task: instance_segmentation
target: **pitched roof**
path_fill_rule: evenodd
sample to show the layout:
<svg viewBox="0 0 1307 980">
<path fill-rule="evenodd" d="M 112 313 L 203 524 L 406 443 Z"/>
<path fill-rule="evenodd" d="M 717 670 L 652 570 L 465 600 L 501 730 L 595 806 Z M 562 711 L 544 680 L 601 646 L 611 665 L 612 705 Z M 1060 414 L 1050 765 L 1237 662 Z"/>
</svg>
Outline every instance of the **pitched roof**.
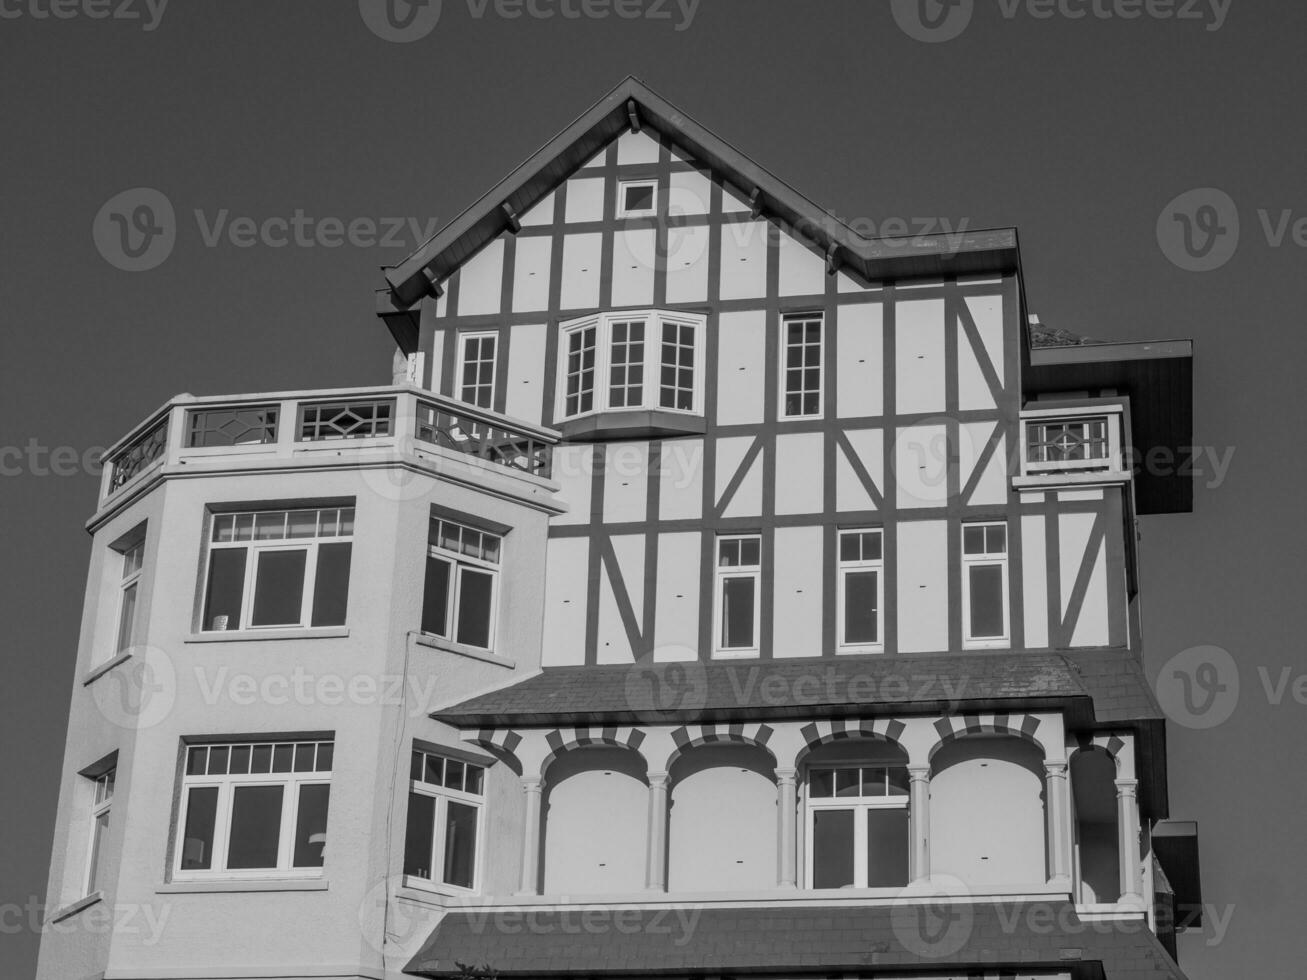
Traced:
<svg viewBox="0 0 1307 980">
<path fill-rule="evenodd" d="M 689 157 L 729 182 L 743 198 L 755 198 L 758 210 L 785 226 L 797 228 L 821 250 L 866 279 L 889 278 L 889 269 L 898 277 L 1006 271 L 1018 267 L 1016 229 L 962 230 L 936 236 L 913 237 L 907 249 L 902 238 L 866 239 L 630 75 L 482 197 L 396 266 L 384 269 L 388 287 L 378 297 L 378 312 L 393 328 L 411 306 L 482 247 L 513 225 L 512 215 L 522 215 L 616 137 L 637 125 L 664 135 Z"/>
<path fill-rule="evenodd" d="M 1017 967 L 1022 973 L 1044 970 L 1069 971 L 1074 980 L 1185 980 L 1154 934 L 1141 924 L 1083 923 L 1071 905 L 1063 901 L 1046 903 L 982 903 L 948 906 L 949 917 L 941 916 L 939 905 L 854 906 L 782 906 L 707 908 L 691 903 L 663 910 L 587 906 L 581 911 L 544 907 L 530 911 L 449 912 L 404 970 L 426 978 L 457 975 L 459 963 L 488 968 L 511 977 L 693 975 L 747 972 L 885 975 L 925 969 L 955 973 L 968 966 L 989 973 Z"/>
</svg>

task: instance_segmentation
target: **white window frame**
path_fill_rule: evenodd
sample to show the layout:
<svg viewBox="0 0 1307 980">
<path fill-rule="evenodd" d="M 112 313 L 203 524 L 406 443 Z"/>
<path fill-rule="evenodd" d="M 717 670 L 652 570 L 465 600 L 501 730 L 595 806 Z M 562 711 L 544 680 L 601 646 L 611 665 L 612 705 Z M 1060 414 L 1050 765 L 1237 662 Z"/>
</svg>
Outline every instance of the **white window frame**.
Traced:
<svg viewBox="0 0 1307 980">
<path fill-rule="evenodd" d="M 764 561 L 762 536 L 757 533 L 717 535 L 714 544 L 714 602 L 713 625 L 713 657 L 717 659 L 752 658 L 759 656 L 762 595 L 762 565 Z M 748 647 L 723 646 L 724 606 L 725 582 L 735 579 L 750 579 L 753 583 L 754 591 L 752 635 L 754 643 Z M 758 542 L 759 560 L 757 565 L 721 566 L 721 547 L 726 542 L 752 540 Z"/>
<path fill-rule="evenodd" d="M 823 418 L 826 381 L 826 334 L 824 313 L 818 312 L 788 314 L 781 316 L 780 329 L 779 383 L 778 388 L 779 397 L 778 417 L 784 421 L 818 419 Z M 818 325 L 818 339 L 817 343 L 818 365 L 817 410 L 813 413 L 801 413 L 791 414 L 787 412 L 786 402 L 789 391 L 787 387 L 787 370 L 789 350 L 788 329 L 792 323 L 807 323 L 815 321 Z M 800 394 L 808 393 L 806 387 Z"/>
<path fill-rule="evenodd" d="M 436 799 L 433 821 L 431 848 L 432 874 L 436 872 L 436 862 L 441 861 L 440 880 L 405 874 L 405 883 L 430 890 L 464 895 L 479 894 L 482 884 L 485 841 L 486 782 L 488 775 L 487 766 L 437 752 L 415 749 L 414 753 L 424 756 L 422 772 L 426 772 L 425 757 L 441 758 L 446 766 L 451 761 L 460 762 L 465 766 L 473 766 L 481 770 L 482 793 L 474 794 L 412 778 L 410 770 L 409 793 Z M 476 812 L 476 841 L 473 856 L 472 887 L 466 887 L 443 881 L 443 863 L 446 840 L 448 805 L 451 801 L 474 808 Z M 406 863 L 406 854 L 401 860 Z"/>
<path fill-rule="evenodd" d="M 804 787 L 805 823 L 805 888 L 815 889 L 815 815 L 818 811 L 850 810 L 854 812 L 853 826 L 854 830 L 854 882 L 849 888 L 868 889 L 867 876 L 868 843 L 865 813 L 873 809 L 902 809 L 907 811 L 909 823 L 909 847 L 911 847 L 913 815 L 910 808 L 910 795 L 882 796 L 856 796 L 814 798 L 812 792 L 812 777 L 815 772 L 845 769 L 878 769 L 883 770 L 906 768 L 901 764 L 871 761 L 850 761 L 808 766 Z M 883 890 L 886 886 L 875 886 L 873 890 Z M 899 886 L 888 886 L 897 891 Z"/>
<path fill-rule="evenodd" d="M 99 890 L 98 885 L 102 875 L 103 848 L 97 845 L 97 827 L 102 817 L 106 819 L 105 832 L 107 836 L 111 825 L 108 820 L 112 805 L 116 775 L 116 766 L 90 778 L 93 784 L 85 875 L 84 880 L 83 895 L 88 896 Z"/>
<path fill-rule="evenodd" d="M 883 528 L 842 528 L 837 531 L 836 546 L 837 576 L 837 645 L 839 651 L 854 653 L 884 652 L 884 590 L 885 578 L 884 539 Z M 875 571 L 877 575 L 877 599 L 876 624 L 877 642 L 849 642 L 845 635 L 846 613 L 846 577 L 849 572 Z M 873 559 L 844 560 L 842 556 L 843 539 L 847 535 L 859 535 L 873 534 L 879 539 L 881 557 Z"/>
<path fill-rule="evenodd" d="M 294 867 L 294 839 L 300 800 L 300 788 L 309 785 L 332 785 L 332 771 L 282 772 L 231 774 L 186 774 L 187 760 L 191 748 L 240 746 L 273 745 L 298 745 L 307 743 L 334 744 L 332 739 L 286 740 L 193 743 L 184 746 L 180 801 L 175 832 L 175 852 L 172 863 L 174 881 L 319 878 L 326 867 Z M 233 806 L 236 787 L 283 786 L 281 821 L 278 832 L 278 867 L 269 869 L 226 869 Z M 218 791 L 213 834 L 213 849 L 209 869 L 182 869 L 185 854 L 185 835 L 190 801 L 190 789 L 216 787 Z M 330 826 L 330 801 L 328 807 L 328 826 Z"/>
<path fill-rule="evenodd" d="M 654 411 L 686 415 L 703 415 L 705 375 L 704 353 L 706 322 L 705 316 L 652 309 L 611 312 L 574 319 L 560 324 L 558 368 L 556 382 L 555 419 L 565 421 L 610 412 Z M 641 402 L 637 404 L 612 407 L 611 402 L 611 381 L 613 324 L 644 320 L 644 354 Z M 662 385 L 661 376 L 663 345 L 662 333 L 664 324 L 689 327 L 694 332 L 693 348 L 694 363 L 690 409 L 662 405 Z M 570 336 L 590 328 L 595 330 L 595 361 L 591 409 L 567 413 L 568 347 Z"/>
<path fill-rule="evenodd" d="M 1071 408 L 1027 409 L 1021 413 L 1021 472 L 1024 477 L 1068 472 L 1117 473 L 1124 469 L 1121 446 L 1123 422 L 1122 407 L 1118 404 Z M 1031 429 L 1040 425 L 1104 421 L 1107 450 L 1106 457 L 1085 460 L 1030 461 L 1029 456 Z"/>
<path fill-rule="evenodd" d="M 984 648 L 1005 647 L 1010 645 L 1011 621 L 1008 554 L 1010 547 L 1010 531 L 1006 521 L 968 521 L 961 525 L 962 531 L 960 543 L 962 574 L 962 634 L 965 648 Z M 997 566 L 1001 568 L 1001 581 L 1002 587 L 1001 610 L 1003 622 L 1002 636 L 993 637 L 972 637 L 971 632 L 971 585 L 970 568 L 984 566 Z M 967 528 L 979 528 L 1002 527 L 1004 532 L 1004 551 L 967 555 L 965 539 Z M 984 546 L 988 549 L 988 537 Z"/>
<path fill-rule="evenodd" d="M 657 215 L 659 191 L 657 178 L 651 179 L 624 180 L 618 182 L 616 209 L 616 218 L 653 216 Z M 629 189 L 647 187 L 652 190 L 652 201 L 650 208 L 629 210 L 625 206 L 626 191 Z"/>
<path fill-rule="evenodd" d="M 318 548 L 323 543 L 354 543 L 355 508 L 351 505 L 335 507 L 298 507 L 281 510 L 226 512 L 213 514 L 204 559 L 204 571 L 200 597 L 201 632 L 261 631 L 310 628 L 312 624 L 312 610 L 316 587 Z M 304 583 L 298 623 L 292 624 L 251 625 L 259 564 L 258 556 L 265 552 L 306 550 Z M 215 550 L 247 548 L 242 594 L 240 622 L 223 630 L 215 630 L 207 614 L 209 583 L 212 572 L 212 554 Z M 214 540 L 220 520 L 253 515 L 256 522 L 259 515 L 302 513 L 306 511 L 317 512 L 318 533 L 311 537 L 292 538 L 288 535 L 282 538 L 223 541 Z M 323 514 L 334 513 L 337 531 L 334 535 L 322 534 Z M 339 526 L 347 512 L 352 527 L 348 534 L 339 533 Z M 290 527 L 287 515 L 284 526 Z M 351 571 L 354 554 L 351 549 Z"/>
<path fill-rule="evenodd" d="M 497 370 L 500 350 L 499 341 L 499 331 L 495 330 L 461 332 L 458 336 L 458 352 L 455 379 L 455 397 L 464 403 L 488 410 L 493 410 L 498 379 Z M 468 343 L 473 339 L 478 340 L 490 339 L 493 343 L 493 351 L 490 359 L 489 404 L 483 405 L 465 397 L 466 391 L 464 376 L 468 355 Z M 479 389 L 486 386 L 478 382 L 473 388 Z"/>
<path fill-rule="evenodd" d="M 436 515 L 431 519 L 437 542 L 441 539 L 439 524 L 460 528 L 460 532 L 469 531 L 495 540 L 498 544 L 498 561 L 492 561 L 441 546 L 428 540 L 428 556 L 444 562 L 450 566 L 450 585 L 446 598 L 445 622 L 447 632 L 443 634 L 426 631 L 426 635 L 436 636 L 452 643 L 493 651 L 496 640 L 501 585 L 500 574 L 504 558 L 504 535 Z M 478 647 L 457 639 L 459 598 L 462 587 L 462 571 L 466 566 L 491 575 L 491 596 L 486 647 Z"/>
<path fill-rule="evenodd" d="M 122 562 L 122 574 L 119 585 L 117 614 L 115 622 L 113 657 L 136 645 L 141 590 L 140 586 L 144 565 L 145 540 L 143 536 L 138 540 L 119 551 Z M 131 597 L 131 607 L 129 612 L 128 605 L 129 593 Z"/>
</svg>

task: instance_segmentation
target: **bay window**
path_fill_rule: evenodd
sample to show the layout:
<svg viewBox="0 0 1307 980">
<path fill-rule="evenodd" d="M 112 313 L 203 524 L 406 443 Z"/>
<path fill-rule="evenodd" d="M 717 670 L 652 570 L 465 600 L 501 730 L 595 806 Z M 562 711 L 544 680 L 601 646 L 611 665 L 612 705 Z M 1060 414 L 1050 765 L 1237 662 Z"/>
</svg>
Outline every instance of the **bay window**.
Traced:
<svg viewBox="0 0 1307 980">
<path fill-rule="evenodd" d="M 1002 523 L 963 524 L 962 586 L 964 635 L 969 646 L 995 646 L 1006 642 L 1008 635 L 1008 577 L 1006 525 Z"/>
<path fill-rule="evenodd" d="M 502 540 L 499 535 L 440 517 L 433 517 L 430 523 L 421 627 L 421 631 L 466 645 L 486 649 L 492 648 L 497 607 L 497 588 Z"/>
<path fill-rule="evenodd" d="M 351 563 L 354 511 L 352 507 L 217 514 L 212 522 L 201 628 L 206 631 L 344 625 Z"/>
<path fill-rule="evenodd" d="M 846 766 L 813 768 L 809 771 L 807 796 L 808 888 L 859 888 L 900 887 L 907 884 L 910 846 L 908 772 L 904 766 Z"/>
<path fill-rule="evenodd" d="M 563 420 L 595 412 L 641 410 L 702 413 L 702 402 L 704 317 L 654 311 L 640 311 L 593 316 L 563 324 L 561 338 L 558 403 Z"/>
<path fill-rule="evenodd" d="M 189 745 L 186 750 L 174 872 L 178 878 L 213 877 L 280 877 L 315 874 L 323 866 L 334 742 L 325 741 L 241 742 Z"/>
<path fill-rule="evenodd" d="M 404 874 L 439 885 L 465 890 L 476 890 L 478 877 L 478 851 L 484 799 L 484 768 L 476 764 L 415 749 L 411 757 L 408 809 L 405 837 Z"/>
</svg>

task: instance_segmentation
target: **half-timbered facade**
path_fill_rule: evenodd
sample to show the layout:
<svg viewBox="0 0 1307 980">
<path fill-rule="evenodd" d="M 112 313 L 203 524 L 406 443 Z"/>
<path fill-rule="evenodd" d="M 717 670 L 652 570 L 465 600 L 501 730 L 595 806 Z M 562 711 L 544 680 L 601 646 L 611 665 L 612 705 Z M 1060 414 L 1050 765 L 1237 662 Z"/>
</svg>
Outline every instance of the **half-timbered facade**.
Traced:
<svg viewBox="0 0 1307 980">
<path fill-rule="evenodd" d="M 1137 516 L 1188 510 L 1186 477 L 1140 461 L 1150 447 L 1174 452 L 1190 438 L 1190 350 L 1187 341 L 1103 344 L 1045 329 L 1028 310 L 1015 231 L 969 231 L 899 240 L 863 238 L 633 79 L 626 80 L 406 261 L 387 270 L 377 307 L 398 348 L 393 388 L 174 400 L 109 451 L 96 543 L 51 889 L 61 922 L 104 900 L 167 894 L 179 926 L 150 949 L 119 936 L 87 947 L 47 936 L 43 975 L 110 962 L 104 977 L 203 977 L 222 954 L 206 923 L 263 935 L 239 976 L 454 976 L 467 966 L 522 977 L 689 975 L 1173 977 L 1177 897 L 1156 860 L 1155 831 L 1182 858 L 1191 842 L 1168 818 L 1164 721 L 1143 675 Z M 198 656 L 236 664 L 258 681 L 323 657 L 337 674 L 401 678 L 399 704 L 216 702 Z M 171 710 L 159 720 L 112 710 L 113 674 L 157 660 L 171 671 Z M 281 944 L 254 920 L 290 915 L 304 934 Z M 115 803 L 133 822 L 97 822 L 105 772 Z M 123 594 L 130 577 L 134 610 L 123 642 Z"/>
</svg>

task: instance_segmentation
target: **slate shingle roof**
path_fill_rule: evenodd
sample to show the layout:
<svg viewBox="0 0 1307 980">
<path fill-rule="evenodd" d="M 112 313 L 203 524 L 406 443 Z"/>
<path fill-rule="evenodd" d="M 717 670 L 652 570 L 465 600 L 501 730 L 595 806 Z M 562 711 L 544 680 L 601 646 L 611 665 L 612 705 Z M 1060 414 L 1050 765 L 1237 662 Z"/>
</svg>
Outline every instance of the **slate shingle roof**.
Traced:
<svg viewBox="0 0 1307 980">
<path fill-rule="evenodd" d="M 437 978 L 458 973 L 457 963 L 488 967 L 510 977 L 677 974 L 688 975 L 765 971 L 775 973 L 854 973 L 870 977 L 929 970 L 954 974 L 967 967 L 982 975 L 1010 968 L 1069 971 L 1074 980 L 1184 980 L 1183 974 L 1155 937 L 1142 923 L 1082 922 L 1069 903 L 982 903 L 955 906 L 921 905 L 812 907 L 785 906 L 702 908 L 691 903 L 669 910 L 600 907 L 566 910 L 545 907 L 531 912 L 449 912 L 405 968 L 406 973 Z"/>
</svg>

